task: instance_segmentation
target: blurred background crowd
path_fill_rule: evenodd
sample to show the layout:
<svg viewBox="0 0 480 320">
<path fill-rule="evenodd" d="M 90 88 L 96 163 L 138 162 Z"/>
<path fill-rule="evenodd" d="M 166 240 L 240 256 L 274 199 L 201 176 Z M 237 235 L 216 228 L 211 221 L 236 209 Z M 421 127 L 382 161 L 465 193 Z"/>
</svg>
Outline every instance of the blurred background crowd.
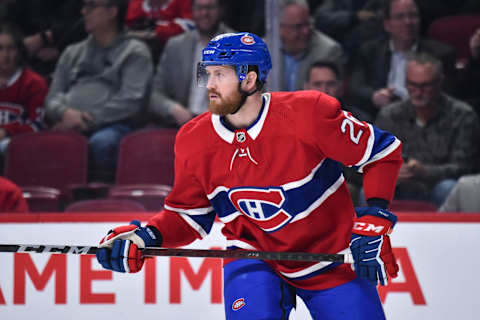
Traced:
<svg viewBox="0 0 480 320">
<path fill-rule="evenodd" d="M 0 5 L 0 164 L 3 177 L 0 181 L 0 211 L 159 211 L 173 183 L 173 143 L 176 129 L 208 109 L 207 89 L 196 87 L 196 65 L 207 42 L 217 34 L 239 31 L 253 32 L 265 38 L 272 54 L 274 71 L 267 82 L 268 91 L 319 90 L 335 97 L 342 103 L 342 108 L 356 117 L 393 133 L 403 141 L 404 164 L 401 169 L 391 210 L 462 212 L 480 212 L 480 4 L 478 0 L 184 0 L 1 0 Z M 344 171 L 355 204 L 364 203 L 361 175 L 346 167 Z"/>
</svg>

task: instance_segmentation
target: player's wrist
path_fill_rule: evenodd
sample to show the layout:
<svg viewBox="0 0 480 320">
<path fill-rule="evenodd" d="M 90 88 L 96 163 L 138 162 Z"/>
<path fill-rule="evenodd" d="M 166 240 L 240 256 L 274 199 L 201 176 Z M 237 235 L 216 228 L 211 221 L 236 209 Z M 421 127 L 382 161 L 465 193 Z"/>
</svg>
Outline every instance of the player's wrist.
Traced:
<svg viewBox="0 0 480 320">
<path fill-rule="evenodd" d="M 387 209 L 389 205 L 389 201 L 379 198 L 371 198 L 366 200 L 369 207 L 378 207 L 383 209 Z"/>
</svg>

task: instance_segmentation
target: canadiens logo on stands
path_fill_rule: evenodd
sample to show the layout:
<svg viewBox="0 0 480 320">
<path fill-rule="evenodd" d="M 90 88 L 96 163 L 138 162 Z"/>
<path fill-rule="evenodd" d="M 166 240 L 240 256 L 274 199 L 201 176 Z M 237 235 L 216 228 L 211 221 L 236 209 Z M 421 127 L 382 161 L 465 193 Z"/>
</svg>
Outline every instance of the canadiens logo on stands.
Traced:
<svg viewBox="0 0 480 320">
<path fill-rule="evenodd" d="M 247 45 L 251 45 L 255 43 L 255 41 L 253 37 L 249 35 L 244 35 L 241 39 L 241 41 L 242 43 Z"/>
<path fill-rule="evenodd" d="M 245 306 L 245 302 L 244 298 L 240 298 L 236 300 L 235 300 L 232 305 L 232 310 L 235 311 L 236 311 L 240 309 L 244 306 Z"/>
<path fill-rule="evenodd" d="M 282 207 L 285 201 L 285 197 L 283 189 L 279 188 L 236 188 L 229 191 L 228 195 L 230 200 L 238 211 L 247 217 L 251 221 L 267 232 L 272 232 L 278 230 L 291 220 L 292 215 L 285 211 Z"/>
</svg>

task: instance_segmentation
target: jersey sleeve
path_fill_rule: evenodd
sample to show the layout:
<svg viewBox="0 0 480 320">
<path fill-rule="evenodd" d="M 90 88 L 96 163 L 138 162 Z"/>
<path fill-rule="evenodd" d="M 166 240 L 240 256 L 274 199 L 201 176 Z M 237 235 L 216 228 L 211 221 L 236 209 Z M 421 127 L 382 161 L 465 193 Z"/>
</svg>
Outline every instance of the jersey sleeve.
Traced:
<svg viewBox="0 0 480 320">
<path fill-rule="evenodd" d="M 341 109 L 340 104 L 337 100 L 326 95 L 319 95 L 314 108 L 317 115 L 314 126 L 317 145 L 327 157 L 338 161 L 346 166 L 355 168 L 358 172 L 363 173 L 363 182 L 366 199 L 379 198 L 391 201 L 393 196 L 399 169 L 402 163 L 401 154 L 401 141 L 390 133 L 382 130 L 367 122 L 358 120 L 348 112 Z"/>
<path fill-rule="evenodd" d="M 186 245 L 197 239 L 202 239 L 210 232 L 216 215 L 201 185 L 189 168 L 189 158 L 195 155 L 188 156 L 185 152 L 186 148 L 180 144 L 185 140 L 177 136 L 175 148 L 175 176 L 174 187 L 165 200 L 164 210 L 151 218 L 148 224 L 156 228 L 162 234 L 162 246 L 167 247 L 176 247 Z"/>
</svg>

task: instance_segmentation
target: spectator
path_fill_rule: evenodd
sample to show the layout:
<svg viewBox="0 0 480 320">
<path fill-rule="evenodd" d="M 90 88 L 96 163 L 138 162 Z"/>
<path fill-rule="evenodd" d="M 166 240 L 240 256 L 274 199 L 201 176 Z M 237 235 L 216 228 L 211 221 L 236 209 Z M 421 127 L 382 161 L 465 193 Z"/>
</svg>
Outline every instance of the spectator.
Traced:
<svg viewBox="0 0 480 320">
<path fill-rule="evenodd" d="M 199 88 L 192 79 L 196 79 L 196 63 L 201 60 L 202 50 L 215 35 L 234 31 L 221 22 L 221 8 L 218 0 L 193 0 L 193 18 L 196 30 L 188 31 L 169 40 L 159 61 L 153 83 L 153 88 L 150 99 L 150 109 L 162 126 L 180 126 L 197 115 L 207 110 L 208 106 L 207 92 L 205 88 Z"/>
<path fill-rule="evenodd" d="M 328 61 L 318 60 L 309 67 L 307 74 L 307 78 L 304 84 L 304 90 L 317 90 L 323 92 L 336 98 L 341 102 L 343 110 L 351 112 L 356 118 L 369 122 L 372 120 L 367 113 L 357 107 L 353 106 L 349 98 L 345 96 L 345 92 L 343 82 L 344 81 L 339 68 L 334 62 Z"/>
<path fill-rule="evenodd" d="M 15 0 L 8 3 L 6 7 L 6 18 L 11 22 L 18 25 L 25 37 L 24 42 L 28 55 L 29 65 L 37 72 L 46 77 L 50 77 L 55 68 L 55 65 L 61 53 L 68 45 L 86 38 L 86 34 L 83 28 L 80 12 L 82 1 L 74 0 Z"/>
<path fill-rule="evenodd" d="M 25 213 L 29 211 L 28 205 L 24 197 L 20 188 L 15 184 L 9 180 L 3 177 L 0 177 L 0 212 L 6 213 L 9 212 L 21 213 Z"/>
<path fill-rule="evenodd" d="M 480 173 L 475 175 L 466 175 L 459 178 L 458 182 L 449 194 L 447 198 L 443 204 L 439 209 L 440 212 L 480 212 Z"/>
<path fill-rule="evenodd" d="M 281 81 L 280 79 L 281 90 L 288 91 L 301 90 L 306 79 L 309 66 L 316 60 L 326 60 L 334 62 L 343 70 L 343 51 L 339 43 L 319 31 L 313 29 L 313 24 L 308 5 L 305 1 L 293 0 L 284 0 L 281 6 L 280 23 L 281 53 L 280 73 Z"/>
<path fill-rule="evenodd" d="M 91 179 L 110 182 L 113 178 L 118 144 L 122 137 L 134 128 L 134 120 L 141 110 L 153 71 L 151 56 L 147 46 L 138 40 L 132 39 L 123 32 L 124 20 L 128 4 L 128 0 L 85 0 L 82 10 L 86 30 L 90 35 L 87 39 L 68 47 L 62 55 L 56 68 L 52 84 L 46 100 L 46 115 L 56 130 L 74 130 L 89 136 L 90 153 L 92 157 Z"/>
<path fill-rule="evenodd" d="M 480 124 L 477 116 L 470 106 L 443 93 L 441 89 L 443 77 L 441 61 L 425 53 L 421 53 L 414 56 L 407 64 L 406 76 L 407 86 L 410 96 L 409 100 L 396 102 L 380 110 L 376 123 L 379 128 L 392 132 L 403 142 L 404 163 L 400 170 L 396 194 L 397 199 L 430 200 L 438 206 L 442 204 L 460 175 L 471 173 L 475 168 L 475 160 L 478 153 L 478 143 L 480 136 Z"/>
<path fill-rule="evenodd" d="M 336 40 L 340 43 L 350 57 L 354 56 L 357 48 L 368 40 L 382 36 L 379 32 L 382 28 L 381 10 L 382 6 L 381 0 L 324 0 L 322 4 L 316 9 L 314 15 L 316 28 L 320 30 Z"/>
<path fill-rule="evenodd" d="M 418 7 L 415 0 L 387 0 L 383 9 L 384 15 L 384 28 L 389 36 L 379 39 L 370 41 L 361 46 L 354 64 L 353 69 L 350 89 L 357 102 L 361 106 L 374 117 L 380 109 L 396 100 L 404 100 L 408 98 L 408 91 L 405 85 L 405 67 L 407 59 L 415 52 L 427 52 L 439 58 L 443 63 L 447 76 L 451 77 L 454 68 L 455 58 L 455 51 L 450 47 L 436 41 L 420 37 L 420 19 Z"/>
<path fill-rule="evenodd" d="M 130 0 L 126 18 L 126 23 L 130 30 L 129 34 L 147 42 L 152 50 L 155 62 L 160 54 L 162 49 L 169 38 L 184 32 L 193 28 L 192 15 L 192 5 L 191 0 Z"/>
<path fill-rule="evenodd" d="M 22 40 L 23 39 L 17 27 L 7 23 L 0 24 L 0 157 L 2 161 L 11 137 L 17 134 L 40 130 L 42 127 L 44 109 L 43 103 L 48 90 L 46 80 L 38 74 L 25 66 L 24 60 L 25 50 Z"/>
<path fill-rule="evenodd" d="M 363 111 L 357 109 L 357 108 L 345 105 L 344 93 L 341 74 L 335 63 L 326 61 L 315 61 L 310 67 L 308 73 L 308 77 L 304 85 L 304 90 L 315 90 L 323 92 L 338 99 L 341 103 L 343 110 L 350 111 L 359 120 L 370 121 L 362 117 Z M 359 205 L 359 194 L 362 184 L 362 176 L 352 168 L 344 167 L 343 170 L 345 177 L 347 181 L 347 185 L 355 205 Z"/>
</svg>

